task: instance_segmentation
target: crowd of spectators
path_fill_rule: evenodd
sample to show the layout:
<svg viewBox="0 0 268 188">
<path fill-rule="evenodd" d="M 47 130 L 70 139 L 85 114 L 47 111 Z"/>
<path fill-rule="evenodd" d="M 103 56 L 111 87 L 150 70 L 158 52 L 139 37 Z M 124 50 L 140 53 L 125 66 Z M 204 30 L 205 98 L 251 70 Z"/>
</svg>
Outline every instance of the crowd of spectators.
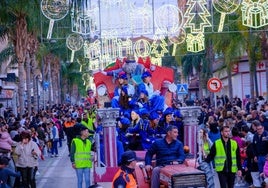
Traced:
<svg viewBox="0 0 268 188">
<path fill-rule="evenodd" d="M 201 109 L 201 113 L 198 118 L 199 122 L 199 128 L 203 130 L 208 146 L 204 152 L 204 159 L 209 152 L 209 148 L 220 136 L 220 127 L 226 125 L 231 128 L 231 138 L 237 142 L 241 152 L 241 162 L 244 178 L 247 183 L 256 187 L 261 187 L 262 182 L 268 182 L 268 165 L 266 161 L 268 152 L 268 105 L 262 97 L 254 100 L 242 101 L 236 97 L 232 101 L 226 96 L 217 99 L 217 108 L 212 107 L 208 100 L 194 101 L 195 105 L 200 105 Z M 3 117 L 0 118 L 0 154 L 5 153 L 9 158 L 11 154 L 15 162 L 15 167 L 20 168 L 18 161 L 18 147 L 23 140 L 21 135 L 27 132 L 30 136 L 29 141 L 33 141 L 38 147 L 39 151 L 30 151 L 29 156 L 39 158 L 43 160 L 47 157 L 53 158 L 58 156 L 58 147 L 62 147 L 62 140 L 66 138 L 70 152 L 71 142 L 79 133 L 81 126 L 87 127 L 90 131 L 90 139 L 93 143 L 94 133 L 100 134 L 101 142 L 103 130 L 101 120 L 96 113 L 95 105 L 63 105 L 55 105 L 48 109 L 41 110 L 37 113 L 30 114 L 26 113 L 19 117 L 14 114 L 9 109 L 5 112 Z M 128 150 L 148 150 L 157 138 L 164 138 L 166 134 L 166 128 L 170 125 L 175 125 L 178 129 L 178 139 L 182 142 L 184 141 L 183 118 L 179 108 L 186 105 L 183 103 L 177 103 L 170 107 L 160 110 L 152 110 L 139 105 L 135 101 L 136 107 L 125 110 L 120 109 L 120 117 L 117 118 L 117 144 L 121 153 Z M 101 158 L 105 164 L 104 152 L 102 147 Z M 23 178 L 19 178 L 19 182 L 14 182 L 15 186 L 23 182 Z M 34 175 L 38 167 L 38 161 L 34 165 Z M 141 90 L 140 95 L 146 96 L 146 90 Z M 35 178 L 25 181 L 30 185 Z M 23 137 L 28 138 L 27 135 Z"/>
</svg>

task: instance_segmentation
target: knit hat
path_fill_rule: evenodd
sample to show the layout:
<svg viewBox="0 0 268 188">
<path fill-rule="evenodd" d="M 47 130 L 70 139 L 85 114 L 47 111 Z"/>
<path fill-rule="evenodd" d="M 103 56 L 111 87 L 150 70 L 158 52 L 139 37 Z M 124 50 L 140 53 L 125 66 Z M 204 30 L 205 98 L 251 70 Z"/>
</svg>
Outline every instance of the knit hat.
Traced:
<svg viewBox="0 0 268 188">
<path fill-rule="evenodd" d="M 127 118 L 124 117 L 120 119 L 120 123 L 123 125 L 130 125 L 131 121 L 130 123 L 130 120 Z"/>
<path fill-rule="evenodd" d="M 126 80 L 128 79 L 127 76 L 127 74 L 123 71 L 121 72 L 119 72 L 118 77 L 119 78 Z"/>
<path fill-rule="evenodd" d="M 140 115 L 140 110 L 138 109 L 133 109 L 132 112 L 133 110 L 136 114 Z"/>
<path fill-rule="evenodd" d="M 148 95 L 148 91 L 144 89 L 143 89 L 141 90 L 140 91 L 140 95 L 142 93 L 146 95 L 147 97 Z"/>
<path fill-rule="evenodd" d="M 129 54 L 126 59 L 125 62 L 128 63 L 135 63 L 136 61 L 134 55 L 130 54 Z"/>
<path fill-rule="evenodd" d="M 147 77 L 152 77 L 151 73 L 148 71 L 147 71 L 143 73 L 141 77 L 143 79 Z"/>
<path fill-rule="evenodd" d="M 128 88 L 125 84 L 124 87 L 123 85 L 121 89 L 127 96 L 128 94 Z"/>
<path fill-rule="evenodd" d="M 166 116 L 170 114 L 173 114 L 173 112 L 172 108 L 169 107 L 164 111 L 163 116 Z"/>
<path fill-rule="evenodd" d="M 150 120 L 154 120 L 159 118 L 159 114 L 155 111 L 153 111 L 152 113 L 151 111 L 149 118 Z"/>
<path fill-rule="evenodd" d="M 139 112 L 141 116 L 145 115 L 149 115 L 149 113 L 148 109 L 144 108 L 141 108 L 140 110 L 139 108 Z"/>
<path fill-rule="evenodd" d="M 182 115 L 179 110 L 177 110 L 174 112 L 174 116 L 180 118 L 182 118 Z"/>
</svg>

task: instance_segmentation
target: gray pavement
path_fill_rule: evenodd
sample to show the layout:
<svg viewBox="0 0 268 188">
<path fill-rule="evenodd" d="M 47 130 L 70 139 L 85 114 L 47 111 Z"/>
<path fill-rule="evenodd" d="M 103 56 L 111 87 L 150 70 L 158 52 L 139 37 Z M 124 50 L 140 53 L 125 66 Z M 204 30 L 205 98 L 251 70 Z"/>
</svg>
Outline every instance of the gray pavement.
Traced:
<svg viewBox="0 0 268 188">
<path fill-rule="evenodd" d="M 68 148 L 65 142 L 64 142 L 62 148 L 59 148 L 59 157 L 50 158 L 49 156 L 45 156 L 45 160 L 44 161 L 40 160 L 39 165 L 39 169 L 36 177 L 37 181 L 37 187 L 40 188 L 75 188 L 76 186 L 76 177 L 75 170 L 72 168 L 70 160 L 68 156 Z"/>
<path fill-rule="evenodd" d="M 40 188 L 76 188 L 77 186 L 77 181 L 75 171 L 72 167 L 71 164 L 68 154 L 69 154 L 67 145 L 65 140 L 65 142 L 63 142 L 63 147 L 59 148 L 59 156 L 57 157 L 52 158 L 49 156 L 45 156 L 45 160 L 44 161 L 40 160 L 39 163 L 39 168 L 38 173 L 36 176 L 37 187 Z M 98 183 L 104 188 L 112 188 L 111 183 Z M 91 175 L 94 173 L 91 170 Z M 91 180 L 92 181 L 93 180 L 91 176 Z"/>
<path fill-rule="evenodd" d="M 48 156 L 45 156 L 45 160 L 44 161 L 40 160 L 39 163 L 39 168 L 38 173 L 36 176 L 37 187 L 40 188 L 77 188 L 76 181 L 77 183 L 76 178 L 75 170 L 72 168 L 70 160 L 68 154 L 69 154 L 68 149 L 66 142 L 63 142 L 63 147 L 59 148 L 59 156 L 57 157 L 52 158 Z M 220 187 L 218 182 L 217 173 L 214 174 L 215 188 L 216 188 Z M 111 183 L 98 183 L 104 187 L 102 188 L 110 188 L 112 187 Z M 249 187 L 235 184 L 235 188 L 240 188 Z M 92 174 L 94 172 L 91 172 L 91 176 Z M 91 179 L 92 181 L 92 176 Z"/>
</svg>

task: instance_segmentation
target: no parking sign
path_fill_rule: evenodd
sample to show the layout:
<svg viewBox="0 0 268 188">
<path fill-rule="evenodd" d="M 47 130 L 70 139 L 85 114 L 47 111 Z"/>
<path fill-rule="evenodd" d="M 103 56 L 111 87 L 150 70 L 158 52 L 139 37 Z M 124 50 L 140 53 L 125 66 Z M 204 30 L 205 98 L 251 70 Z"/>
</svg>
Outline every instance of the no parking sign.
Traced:
<svg viewBox="0 0 268 188">
<path fill-rule="evenodd" d="M 207 86 L 208 90 L 215 93 L 215 92 L 219 92 L 222 88 L 222 83 L 220 79 L 216 78 L 210 78 L 207 83 Z"/>
</svg>

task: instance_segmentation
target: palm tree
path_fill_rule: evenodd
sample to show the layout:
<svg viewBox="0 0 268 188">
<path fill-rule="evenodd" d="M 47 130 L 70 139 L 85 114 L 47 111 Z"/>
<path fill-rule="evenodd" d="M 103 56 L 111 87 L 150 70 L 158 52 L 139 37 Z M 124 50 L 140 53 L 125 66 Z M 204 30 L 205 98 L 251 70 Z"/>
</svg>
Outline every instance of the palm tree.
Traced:
<svg viewBox="0 0 268 188">
<path fill-rule="evenodd" d="M 268 47 L 267 34 L 264 30 L 262 33 L 261 31 L 261 51 L 263 60 L 265 60 L 266 79 L 266 83 L 268 83 Z M 266 91 L 268 91 L 268 84 L 266 84 Z M 268 102 L 268 95 L 266 95 L 266 99 Z"/>
<path fill-rule="evenodd" d="M 20 78 L 19 81 L 18 91 L 19 99 L 19 112 L 21 116 L 24 112 L 24 85 L 25 81 L 24 76 L 24 64 L 26 60 L 27 49 L 28 41 L 28 32 L 32 30 L 33 28 L 37 28 L 39 22 L 40 8 L 39 9 L 40 3 L 38 0 L 29 1 L 27 0 L 2 0 L 0 3 L 0 10 L 1 24 L 5 25 L 9 29 L 9 33 L 10 39 L 13 43 L 18 64 L 18 73 Z"/>
<path fill-rule="evenodd" d="M 203 52 L 195 53 L 190 52 L 183 56 L 181 60 L 182 68 L 182 72 L 184 77 L 189 79 L 189 78 L 195 74 L 196 74 L 199 81 L 199 94 L 198 98 L 203 98 L 203 89 L 205 85 L 204 83 L 206 82 L 207 78 L 207 72 L 209 72 L 208 60 L 206 59 L 206 55 L 204 51 Z"/>
</svg>

